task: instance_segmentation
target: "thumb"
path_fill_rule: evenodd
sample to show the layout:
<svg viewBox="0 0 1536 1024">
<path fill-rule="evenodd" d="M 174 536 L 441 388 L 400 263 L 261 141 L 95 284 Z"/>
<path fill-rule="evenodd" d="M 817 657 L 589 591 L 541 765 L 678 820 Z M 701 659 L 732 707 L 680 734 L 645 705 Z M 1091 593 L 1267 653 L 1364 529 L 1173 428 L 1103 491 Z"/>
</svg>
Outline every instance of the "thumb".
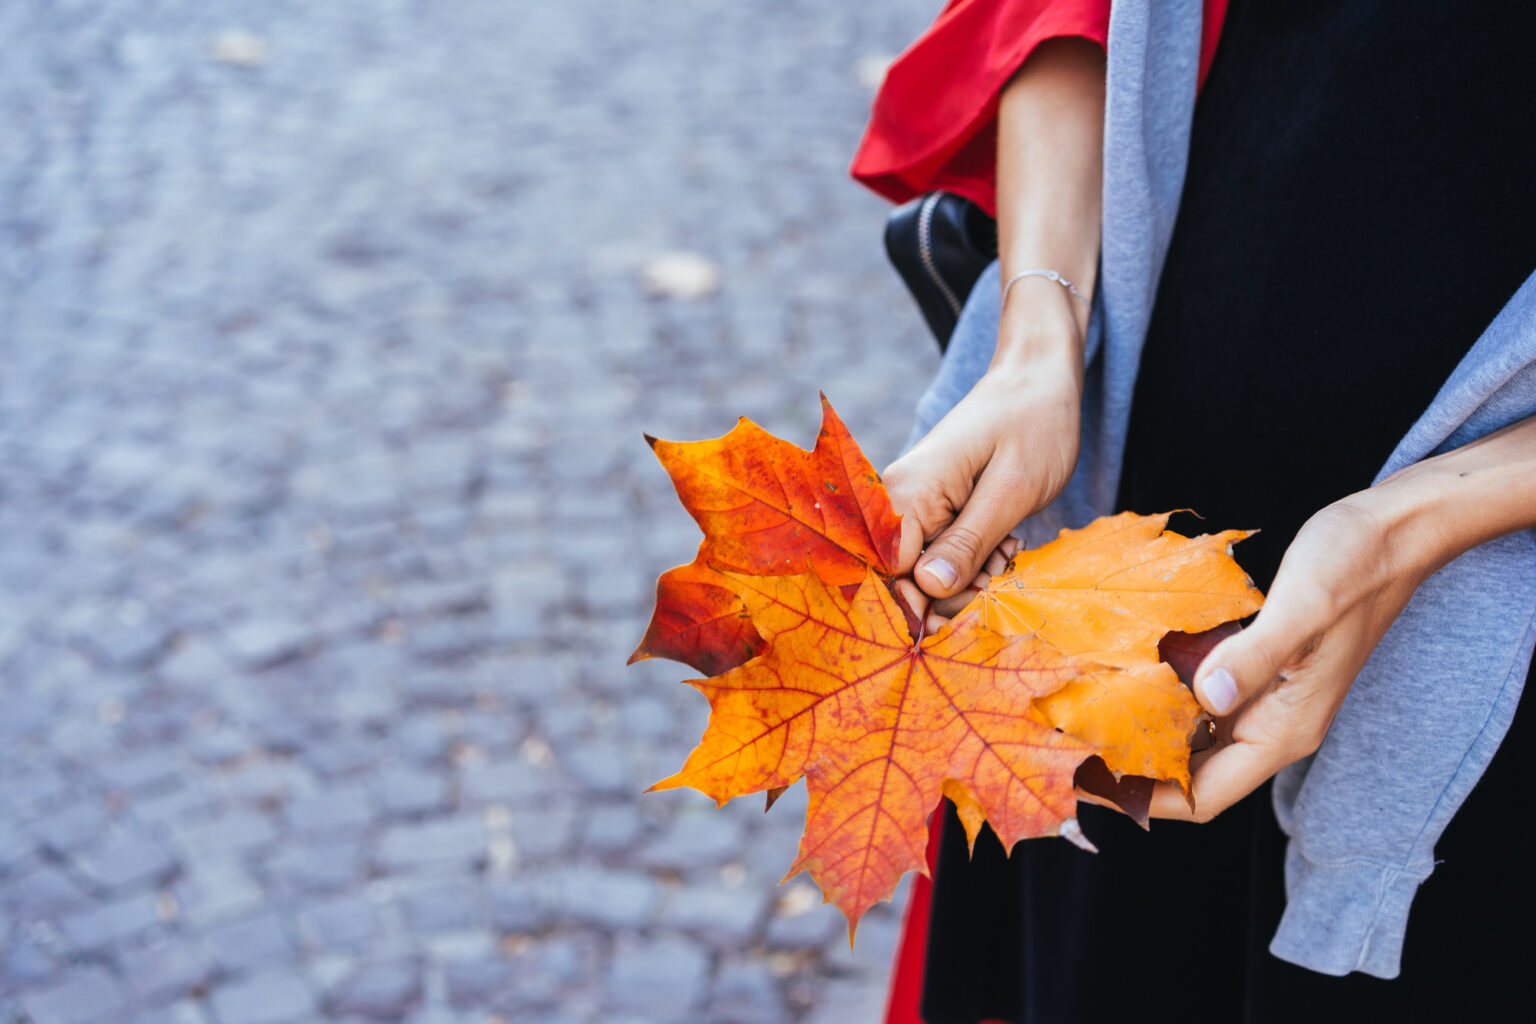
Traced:
<svg viewBox="0 0 1536 1024">
<path fill-rule="evenodd" d="M 949 597 L 960 592 L 974 580 L 988 557 L 1019 521 L 1010 489 L 983 473 L 973 492 L 955 520 L 928 547 L 915 566 L 914 579 L 925 592 L 936 598 Z"/>
<path fill-rule="evenodd" d="M 1242 706 L 1265 689 L 1301 652 L 1310 631 L 1284 608 L 1271 605 L 1265 607 L 1251 625 L 1218 644 L 1201 663 L 1195 674 L 1193 690 L 1201 705 L 1215 716 L 1223 716 Z"/>
</svg>

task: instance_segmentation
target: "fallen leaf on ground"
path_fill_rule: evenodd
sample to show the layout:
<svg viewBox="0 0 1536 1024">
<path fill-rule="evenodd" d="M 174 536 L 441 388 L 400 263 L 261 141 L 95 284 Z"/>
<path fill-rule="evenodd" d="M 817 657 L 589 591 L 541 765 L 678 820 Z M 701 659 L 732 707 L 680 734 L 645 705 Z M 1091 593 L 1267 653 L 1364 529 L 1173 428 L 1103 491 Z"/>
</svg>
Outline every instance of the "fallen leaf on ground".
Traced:
<svg viewBox="0 0 1536 1024">
<path fill-rule="evenodd" d="M 697 300 L 707 298 L 719 290 L 720 274 L 715 264 L 699 254 L 688 252 L 667 252 L 653 258 L 643 267 L 642 278 L 647 292 L 658 297 Z"/>
<path fill-rule="evenodd" d="M 223 63 L 243 67 L 258 67 L 266 62 L 268 55 L 268 47 L 264 38 L 249 31 L 234 29 L 218 33 L 213 42 L 212 49 L 214 58 Z"/>
</svg>

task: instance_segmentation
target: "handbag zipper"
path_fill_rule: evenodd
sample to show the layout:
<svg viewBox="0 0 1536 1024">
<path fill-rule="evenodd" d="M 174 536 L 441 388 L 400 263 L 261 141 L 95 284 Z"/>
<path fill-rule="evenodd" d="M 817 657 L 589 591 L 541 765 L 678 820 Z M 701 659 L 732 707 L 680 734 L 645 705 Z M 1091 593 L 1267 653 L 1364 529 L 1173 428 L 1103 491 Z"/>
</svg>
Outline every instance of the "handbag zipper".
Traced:
<svg viewBox="0 0 1536 1024">
<path fill-rule="evenodd" d="M 957 319 L 960 314 L 962 305 L 949 285 L 939 274 L 933 258 L 931 234 L 931 224 L 934 209 L 943 193 L 935 192 L 926 196 L 919 210 L 918 231 L 918 244 L 920 260 L 925 271 L 951 308 Z"/>
</svg>

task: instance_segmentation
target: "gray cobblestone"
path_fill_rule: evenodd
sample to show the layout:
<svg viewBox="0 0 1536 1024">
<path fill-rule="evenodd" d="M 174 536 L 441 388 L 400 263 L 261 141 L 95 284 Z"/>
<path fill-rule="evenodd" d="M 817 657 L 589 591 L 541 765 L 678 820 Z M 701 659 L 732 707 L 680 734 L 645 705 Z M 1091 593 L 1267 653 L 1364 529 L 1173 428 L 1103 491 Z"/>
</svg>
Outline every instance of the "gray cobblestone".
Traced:
<svg viewBox="0 0 1536 1024">
<path fill-rule="evenodd" d="M 780 1024 L 790 1018 L 788 1008 L 770 970 L 764 964 L 743 962 L 721 964 L 711 988 L 708 1017 L 719 1024 Z"/>
<path fill-rule="evenodd" d="M 610 996 L 617 1008 L 655 1015 L 674 1014 L 694 1007 L 702 1000 L 708 967 L 706 953 L 696 945 L 674 938 L 665 939 L 619 950 L 613 958 L 610 974 Z"/>
<path fill-rule="evenodd" d="M 374 743 L 366 736 L 351 732 L 328 737 L 322 742 L 309 745 L 305 759 L 324 776 L 335 778 L 355 775 L 372 765 L 377 757 Z"/>
<path fill-rule="evenodd" d="M 477 803 L 485 802 L 506 803 L 515 808 L 532 806 L 548 802 L 569 790 L 569 785 L 560 769 L 548 763 L 530 764 L 525 758 L 518 757 L 467 767 L 461 775 L 461 792 L 466 800 Z"/>
<path fill-rule="evenodd" d="M 11 913 L 23 920 L 51 918 L 84 908 L 91 903 L 89 896 L 75 881 L 62 871 L 50 865 L 41 865 L 29 871 L 18 872 L 4 892 L 4 901 Z"/>
<path fill-rule="evenodd" d="M 479 1009 L 496 1008 L 508 1001 L 513 980 L 509 963 L 499 957 L 486 957 L 447 964 L 444 969 L 444 979 L 447 999 L 450 1005 L 459 1009 Z"/>
<path fill-rule="evenodd" d="M 386 814 L 401 816 L 416 816 L 444 810 L 448 806 L 450 791 L 446 780 L 442 774 L 404 767 L 396 767 L 382 772 L 378 781 L 378 792 Z"/>
<path fill-rule="evenodd" d="M 311 640 L 311 631 L 304 623 L 283 618 L 264 617 L 247 620 L 233 625 L 226 629 L 225 638 L 234 657 L 246 668 L 260 669 L 274 665 L 298 655 Z"/>
<path fill-rule="evenodd" d="M 618 929 L 637 929 L 649 924 L 660 903 L 660 892 L 656 884 L 644 875 L 589 868 L 567 868 L 546 876 L 544 886 L 547 900 L 558 918 L 600 925 Z"/>
<path fill-rule="evenodd" d="M 233 810 L 220 815 L 179 825 L 175 832 L 176 841 L 193 856 L 236 855 L 271 844 L 280 834 L 276 824 L 268 815 L 257 811 Z"/>
<path fill-rule="evenodd" d="M 371 961 L 360 965 L 341 980 L 328 994 L 327 1003 L 334 1012 L 381 1020 L 397 1020 L 407 1015 L 422 999 L 423 988 L 421 963 L 415 959 Z"/>
<path fill-rule="evenodd" d="M 0 969 L 11 983 L 23 986 L 32 985 L 45 979 L 57 969 L 59 963 L 49 951 L 29 936 L 22 935 L 9 943 L 0 959 Z"/>
<path fill-rule="evenodd" d="M 174 888 L 180 916 L 191 926 L 198 927 L 247 915 L 263 903 L 265 894 L 246 869 L 228 860 L 213 859 L 194 863 L 195 869 Z"/>
<path fill-rule="evenodd" d="M 743 831 L 739 820 L 730 815 L 714 811 L 679 816 L 664 834 L 640 851 L 639 861 L 648 867 L 681 870 L 705 868 L 718 865 L 741 854 L 745 845 Z"/>
<path fill-rule="evenodd" d="M 363 847 L 359 841 L 351 838 L 324 838 L 309 842 L 288 844 L 268 861 L 267 868 L 273 880 L 296 893 L 315 893 L 340 891 L 355 886 L 365 875 L 365 863 Z"/>
<path fill-rule="evenodd" d="M 371 799 L 365 786 L 353 784 L 332 786 L 321 792 L 295 800 L 287 808 L 288 821 L 297 830 L 311 834 L 348 833 L 366 830 L 374 819 Z"/>
<path fill-rule="evenodd" d="M 299 924 L 309 946 L 316 951 L 333 952 L 367 947 L 378 929 L 377 913 L 371 900 L 362 895 L 348 894 L 306 905 L 298 914 Z"/>
<path fill-rule="evenodd" d="M 765 940 L 772 949 L 798 950 L 816 947 L 828 941 L 831 936 L 841 931 L 846 935 L 846 920 L 830 905 L 818 904 L 802 911 L 776 914 L 769 920 Z"/>
<path fill-rule="evenodd" d="M 584 851 L 599 854 L 615 854 L 630 848 L 640 833 L 644 822 L 635 803 L 597 805 L 590 808 L 583 814 L 580 826 L 582 847 Z"/>
<path fill-rule="evenodd" d="M 31 830 L 45 844 L 55 852 L 65 852 L 98 838 L 106 827 L 108 819 L 98 803 L 82 801 L 70 804 L 44 818 L 32 823 Z"/>
<path fill-rule="evenodd" d="M 407 926 L 415 933 L 426 934 L 473 928 L 486 916 L 483 887 L 475 882 L 459 879 L 451 879 L 412 885 L 400 895 L 400 905 Z"/>
<path fill-rule="evenodd" d="M 241 972 L 293 962 L 298 951 L 278 912 L 266 910 L 250 918 L 213 926 L 203 931 L 202 936 L 218 965 L 226 971 Z"/>
<path fill-rule="evenodd" d="M 601 976 L 600 951 L 591 936 L 561 935 L 532 941 L 517 948 L 509 957 L 510 972 L 516 980 L 512 994 L 512 1007 L 519 1018 L 527 1010 L 549 1006 L 570 1010 L 571 996 L 596 984 Z"/>
<path fill-rule="evenodd" d="M 312 1019 L 317 1006 L 314 996 L 303 976 L 293 971 L 275 971 L 252 976 L 220 986 L 212 995 L 213 1010 L 219 1024 L 289 1024 L 294 1021 Z"/>
<path fill-rule="evenodd" d="M 76 863 L 82 875 L 93 885 L 106 890 L 121 890 L 128 887 L 165 882 L 176 868 L 176 863 L 160 843 L 144 834 L 119 834 L 91 849 L 77 854 Z"/>
<path fill-rule="evenodd" d="M 100 773 L 102 783 L 108 788 L 130 792 L 151 791 L 175 785 L 187 767 L 177 750 L 149 749 L 112 760 L 109 764 L 102 765 Z"/>
<path fill-rule="evenodd" d="M 511 812 L 510 836 L 520 862 L 554 861 L 572 847 L 578 817 L 576 808 L 568 804 L 559 804 L 538 809 Z"/>
<path fill-rule="evenodd" d="M 35 1024 L 87 1024 L 94 1021 L 110 1021 L 127 999 L 127 993 L 120 982 L 108 972 L 98 967 L 88 967 L 79 970 L 57 984 L 23 998 L 23 1006 L 29 1019 Z"/>
<path fill-rule="evenodd" d="M 731 888 L 721 885 L 696 885 L 684 888 L 670 895 L 661 918 L 661 923 L 696 935 L 712 946 L 737 949 L 745 946 L 763 913 L 763 901 L 755 898 L 755 894 L 740 887 Z"/>
<path fill-rule="evenodd" d="M 416 824 L 396 825 L 386 830 L 381 838 L 378 857 L 380 864 L 388 870 L 403 871 L 426 868 L 460 868 L 472 866 L 484 858 L 487 851 L 487 834 L 485 826 L 478 818 L 461 816 Z"/>
<path fill-rule="evenodd" d="M 533 932 L 552 919 L 547 900 L 541 899 L 530 879 L 514 879 L 494 886 L 491 891 L 491 904 L 493 923 L 498 930 L 504 932 Z"/>
<path fill-rule="evenodd" d="M 232 670 L 223 656 L 210 644 L 203 640 L 193 638 L 175 648 L 156 668 L 156 674 L 170 685 L 180 688 L 189 689 L 215 684 L 227 677 Z"/>
<path fill-rule="evenodd" d="M 124 976 L 132 989 L 141 999 L 156 1004 L 194 995 L 211 977 L 215 969 L 214 959 L 200 943 L 177 940 L 123 952 L 121 960 Z"/>
<path fill-rule="evenodd" d="M 86 952 L 94 951 L 135 938 L 160 924 L 160 903 L 153 893 L 140 893 L 63 917 L 59 923 L 63 934 L 74 948 Z"/>
<path fill-rule="evenodd" d="M 519 1024 L 851 1020 L 878 1003 L 897 915 L 871 912 L 852 955 L 840 919 L 773 888 L 794 855 L 804 787 L 764 818 L 753 804 L 716 810 L 695 793 L 640 791 L 678 768 L 708 711 L 680 665 L 623 663 L 645 628 L 655 574 L 692 556 L 699 535 L 640 436 L 714 437 L 745 413 L 775 433 L 809 443 L 823 386 L 878 465 L 893 456 L 934 353 L 877 244 L 884 207 L 844 177 L 870 98 L 853 69 L 863 57 L 898 51 L 933 13 L 932 3 L 504 4 L 352 0 L 261 7 L 165 0 L 158 4 L 0 3 L 0 119 L 19 159 L 1 162 L 0 290 L 0 678 L 0 1020 L 64 1018 L 108 988 L 120 996 L 112 1024 L 514 1020 Z M 716 265 L 719 287 L 696 299 L 649 294 L 642 273 L 657 254 L 685 247 Z M 399 998 L 343 1001 L 377 965 Z"/>
</svg>

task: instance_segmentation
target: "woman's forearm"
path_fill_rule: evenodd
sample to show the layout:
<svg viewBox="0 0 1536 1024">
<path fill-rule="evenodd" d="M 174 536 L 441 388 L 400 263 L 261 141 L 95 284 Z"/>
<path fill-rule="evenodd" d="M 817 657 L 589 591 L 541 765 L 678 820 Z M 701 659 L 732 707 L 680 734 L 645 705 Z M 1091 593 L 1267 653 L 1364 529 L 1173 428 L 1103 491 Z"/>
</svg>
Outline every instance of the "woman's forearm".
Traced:
<svg viewBox="0 0 1536 1024">
<path fill-rule="evenodd" d="M 1087 309 L 1061 285 L 1041 276 L 1019 280 L 1004 305 L 992 367 L 959 404 L 905 455 L 886 469 L 884 477 L 894 507 L 904 516 L 900 565 L 931 598 L 950 598 L 968 586 L 1002 539 L 1024 518 L 1051 502 L 1068 482 L 1078 457 Z M 1026 269 L 1051 270 L 1073 282 L 1084 295 L 1092 295 L 1099 246 L 1104 63 L 1097 45 L 1082 40 L 1057 38 L 1038 47 L 1002 93 L 998 123 L 998 225 L 1003 281 Z"/>
<path fill-rule="evenodd" d="M 1390 549 L 1409 562 L 1408 568 L 1425 577 L 1471 548 L 1517 530 L 1536 527 L 1536 416 L 1514 424 L 1447 453 L 1429 458 L 1399 471 L 1376 486 L 1349 498 L 1378 520 L 1387 532 Z"/>
<path fill-rule="evenodd" d="M 1021 270 L 1051 269 L 1071 281 L 1084 296 L 1092 295 L 1098 262 L 1102 197 L 1102 147 L 1105 61 L 1099 45 L 1083 39 L 1059 37 L 1040 45 L 1002 93 L 998 122 L 997 194 L 1000 266 L 1004 283 Z M 1060 285 L 1042 277 L 1021 279 L 1014 287 L 1002 312 L 995 365 L 1046 360 L 1056 363 L 1066 356 L 1068 366 L 1079 375 L 1089 310 Z"/>
</svg>

